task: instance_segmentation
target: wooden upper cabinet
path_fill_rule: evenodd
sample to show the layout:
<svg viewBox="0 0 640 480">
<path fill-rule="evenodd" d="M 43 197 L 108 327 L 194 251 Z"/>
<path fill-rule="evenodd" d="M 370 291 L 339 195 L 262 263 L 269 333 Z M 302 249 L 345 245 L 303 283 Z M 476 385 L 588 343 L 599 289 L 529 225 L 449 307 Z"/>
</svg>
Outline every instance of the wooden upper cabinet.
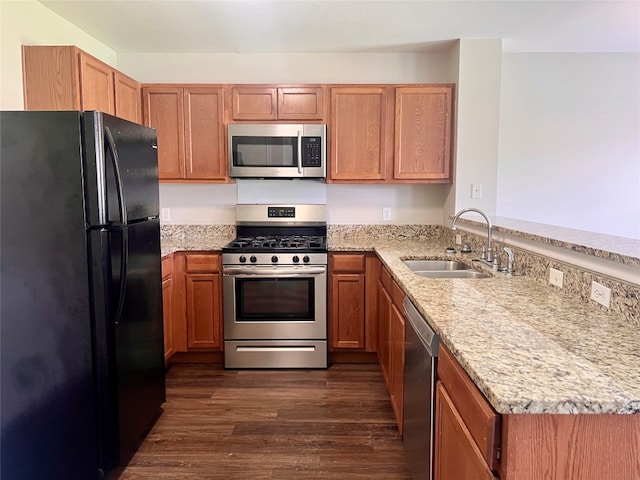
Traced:
<svg viewBox="0 0 640 480">
<path fill-rule="evenodd" d="M 324 117 L 324 89 L 321 87 L 284 87 L 278 89 L 278 118 L 286 120 L 322 120 Z"/>
<path fill-rule="evenodd" d="M 322 120 L 324 116 L 324 87 L 307 86 L 303 87 L 252 86 L 231 86 L 231 118 L 236 121 L 249 120 Z"/>
<path fill-rule="evenodd" d="M 114 73 L 112 68 L 91 56 L 83 52 L 79 52 L 80 77 L 81 97 L 81 111 L 96 110 L 115 115 L 115 100 Z"/>
<path fill-rule="evenodd" d="M 331 91 L 330 157 L 327 181 L 371 182 L 385 180 L 387 176 L 387 145 L 389 134 L 387 122 L 387 87 L 333 87 Z"/>
<path fill-rule="evenodd" d="M 424 180 L 434 183 L 445 183 L 451 181 L 451 142 L 452 108 L 452 86 L 419 86 L 415 87 L 400 87 L 395 89 L 395 123 L 394 180 Z"/>
<path fill-rule="evenodd" d="M 225 182 L 229 181 L 226 163 L 223 111 L 223 87 L 159 85 L 151 85 L 143 87 L 144 123 L 157 129 L 158 145 L 159 179 L 163 181 L 192 181 Z"/>
<path fill-rule="evenodd" d="M 115 114 L 119 117 L 137 123 L 142 123 L 141 84 L 135 80 L 117 71 L 114 72 L 115 90 Z"/>
<path fill-rule="evenodd" d="M 188 87 L 183 90 L 185 153 L 186 179 L 201 179 L 225 181 L 228 177 L 225 149 L 223 102 L 223 89 L 212 87 Z"/>
<path fill-rule="evenodd" d="M 157 129 L 158 154 L 158 171 L 160 180 L 173 180 L 185 178 L 184 141 L 183 100 L 182 89 L 178 87 L 168 87 L 157 86 L 143 88 L 144 124 Z"/>
<path fill-rule="evenodd" d="M 141 119 L 141 110 L 140 87 L 136 81 L 122 74 L 108 65 L 74 46 L 23 46 L 23 78 L 25 110 L 97 110 L 139 123 Z"/>
<path fill-rule="evenodd" d="M 231 117 L 235 120 L 277 120 L 277 88 L 245 87 L 232 87 L 231 92 Z"/>
</svg>

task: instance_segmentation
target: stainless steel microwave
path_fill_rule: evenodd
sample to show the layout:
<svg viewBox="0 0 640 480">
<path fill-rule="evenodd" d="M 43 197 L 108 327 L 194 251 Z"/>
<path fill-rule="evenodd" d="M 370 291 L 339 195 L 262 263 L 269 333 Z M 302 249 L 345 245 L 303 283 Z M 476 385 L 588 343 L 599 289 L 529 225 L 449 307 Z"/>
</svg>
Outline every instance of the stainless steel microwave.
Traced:
<svg viewBox="0 0 640 480">
<path fill-rule="evenodd" d="M 326 124 L 228 124 L 228 153 L 230 178 L 326 178 Z"/>
</svg>

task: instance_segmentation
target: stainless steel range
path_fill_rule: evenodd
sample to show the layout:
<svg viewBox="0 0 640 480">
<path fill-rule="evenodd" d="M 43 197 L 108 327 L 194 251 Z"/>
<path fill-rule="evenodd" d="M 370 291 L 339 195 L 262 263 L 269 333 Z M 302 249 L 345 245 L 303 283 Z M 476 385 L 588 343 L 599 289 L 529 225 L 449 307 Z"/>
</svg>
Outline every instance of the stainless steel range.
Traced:
<svg viewBox="0 0 640 480">
<path fill-rule="evenodd" d="M 225 368 L 327 368 L 327 276 L 326 205 L 236 205 L 237 238 L 223 248 L 223 289 Z"/>
</svg>

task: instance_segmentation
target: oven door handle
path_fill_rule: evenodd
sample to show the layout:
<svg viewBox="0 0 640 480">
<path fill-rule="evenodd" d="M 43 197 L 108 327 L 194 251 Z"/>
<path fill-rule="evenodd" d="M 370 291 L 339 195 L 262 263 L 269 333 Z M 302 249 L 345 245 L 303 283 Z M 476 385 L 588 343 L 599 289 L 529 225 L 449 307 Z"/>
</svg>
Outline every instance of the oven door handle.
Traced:
<svg viewBox="0 0 640 480">
<path fill-rule="evenodd" d="M 281 278 L 284 277 L 302 277 L 312 275 L 320 275 L 326 273 L 326 267 L 319 267 L 290 268 L 284 267 L 268 267 L 264 269 L 260 268 L 242 267 L 223 267 L 223 274 L 231 276 L 265 276 Z"/>
</svg>

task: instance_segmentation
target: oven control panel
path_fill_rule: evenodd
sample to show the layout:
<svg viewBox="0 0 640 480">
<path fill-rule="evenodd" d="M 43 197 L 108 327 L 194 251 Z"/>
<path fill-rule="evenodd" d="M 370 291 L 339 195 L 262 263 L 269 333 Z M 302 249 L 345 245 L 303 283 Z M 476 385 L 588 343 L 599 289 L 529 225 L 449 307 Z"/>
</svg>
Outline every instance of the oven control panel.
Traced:
<svg viewBox="0 0 640 480">
<path fill-rule="evenodd" d="M 295 218 L 295 207 L 291 206 L 269 206 L 267 209 L 267 214 L 268 218 Z"/>
<path fill-rule="evenodd" d="M 222 261 L 224 265 L 327 265 L 327 253 L 223 253 Z"/>
</svg>

